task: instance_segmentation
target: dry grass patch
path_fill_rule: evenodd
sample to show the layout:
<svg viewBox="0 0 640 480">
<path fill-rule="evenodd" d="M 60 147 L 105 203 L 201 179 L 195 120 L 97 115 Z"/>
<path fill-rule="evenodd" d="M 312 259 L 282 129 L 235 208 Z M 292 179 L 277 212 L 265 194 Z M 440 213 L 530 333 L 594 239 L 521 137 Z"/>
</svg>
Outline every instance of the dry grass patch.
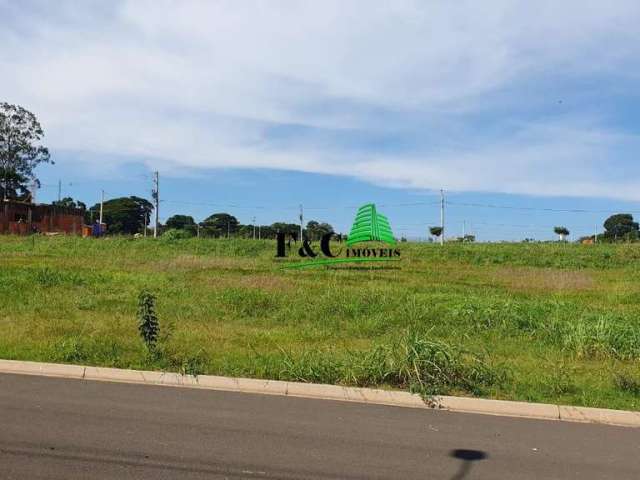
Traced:
<svg viewBox="0 0 640 480">
<path fill-rule="evenodd" d="M 524 291 L 565 292 L 584 291 L 594 289 L 595 283 L 591 273 L 584 271 L 579 271 L 533 268 L 520 268 L 507 267 L 494 270 L 490 274 L 490 282 L 503 286 L 511 290 Z"/>
<path fill-rule="evenodd" d="M 169 271 L 182 270 L 182 271 L 214 269 L 225 270 L 247 270 L 254 271 L 258 268 L 259 262 L 253 259 L 240 258 L 236 257 L 218 257 L 191 255 L 180 255 L 174 258 L 153 263 L 154 270 L 165 271 Z"/>
<path fill-rule="evenodd" d="M 272 275 L 268 275 L 254 275 L 244 276 L 235 280 L 235 285 L 246 288 L 253 288 L 271 292 L 279 292 L 292 290 L 295 286 L 295 284 L 293 280 L 289 278 L 285 278 Z"/>
</svg>

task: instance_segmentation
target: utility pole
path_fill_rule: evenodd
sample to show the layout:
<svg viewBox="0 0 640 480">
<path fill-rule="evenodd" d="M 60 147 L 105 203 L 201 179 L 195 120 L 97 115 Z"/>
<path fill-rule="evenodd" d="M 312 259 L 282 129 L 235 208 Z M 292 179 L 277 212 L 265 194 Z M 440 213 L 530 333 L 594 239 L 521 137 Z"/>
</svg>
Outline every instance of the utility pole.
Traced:
<svg viewBox="0 0 640 480">
<path fill-rule="evenodd" d="M 101 196 L 100 209 L 99 222 L 101 226 L 103 223 L 103 211 L 104 197 L 105 193 L 104 190 L 101 190 Z"/>
<path fill-rule="evenodd" d="M 155 202 L 155 219 L 154 238 L 157 238 L 159 227 L 159 172 L 155 170 L 153 180 L 153 185 L 152 196 Z"/>
<path fill-rule="evenodd" d="M 444 245 L 445 227 L 445 203 L 444 190 L 442 189 L 440 190 L 441 196 L 441 229 L 440 241 L 441 245 Z"/>
<path fill-rule="evenodd" d="M 464 241 L 466 234 L 466 220 L 463 220 L 462 233 L 463 241 Z"/>
<path fill-rule="evenodd" d="M 258 239 L 261 240 L 261 226 L 258 226 Z"/>
<path fill-rule="evenodd" d="M 594 232 L 594 243 L 597 243 L 597 236 L 598 232 L 597 234 L 598 227 L 599 226 L 595 225 Z"/>
<path fill-rule="evenodd" d="M 299 216 L 300 222 L 300 240 L 302 243 L 303 239 L 303 207 L 301 203 L 300 206 L 300 212 Z"/>
<path fill-rule="evenodd" d="M 256 218 L 255 215 L 252 219 L 253 225 L 253 240 L 257 239 L 256 238 Z"/>
<path fill-rule="evenodd" d="M 231 238 L 230 237 L 230 223 L 228 219 L 227 224 L 227 239 Z"/>
<path fill-rule="evenodd" d="M 200 224 L 199 222 L 196 224 L 197 228 L 197 238 L 201 237 L 200 236 Z"/>
<path fill-rule="evenodd" d="M 143 230 L 144 228 L 144 236 L 146 239 L 147 235 L 147 228 L 149 219 L 149 215 L 148 212 L 145 212 Z"/>
<path fill-rule="evenodd" d="M 61 200 L 62 187 L 62 183 L 60 179 L 59 178 L 58 185 L 58 202 L 62 201 Z"/>
</svg>

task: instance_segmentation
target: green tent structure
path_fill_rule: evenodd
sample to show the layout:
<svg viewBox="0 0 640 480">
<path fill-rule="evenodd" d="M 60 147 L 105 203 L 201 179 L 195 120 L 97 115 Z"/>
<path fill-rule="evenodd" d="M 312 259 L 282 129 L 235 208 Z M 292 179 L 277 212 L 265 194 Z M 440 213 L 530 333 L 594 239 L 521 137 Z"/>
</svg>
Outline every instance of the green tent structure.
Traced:
<svg viewBox="0 0 640 480">
<path fill-rule="evenodd" d="M 374 204 L 365 204 L 359 208 L 357 213 L 346 243 L 349 246 L 360 242 L 371 241 L 379 241 L 394 245 L 396 242 L 390 227 L 387 217 L 377 212 Z"/>
</svg>

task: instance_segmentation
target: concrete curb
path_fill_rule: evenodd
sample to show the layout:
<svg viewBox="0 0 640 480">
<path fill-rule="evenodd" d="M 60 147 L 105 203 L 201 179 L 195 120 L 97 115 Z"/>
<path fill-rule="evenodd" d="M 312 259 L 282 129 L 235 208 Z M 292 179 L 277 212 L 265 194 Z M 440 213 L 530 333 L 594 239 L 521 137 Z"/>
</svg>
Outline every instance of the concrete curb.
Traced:
<svg viewBox="0 0 640 480">
<path fill-rule="evenodd" d="M 206 389 L 213 390 L 310 398 L 414 408 L 435 409 L 456 412 L 539 419 L 554 420 L 633 427 L 640 427 L 640 412 L 508 401 L 446 396 L 433 397 L 426 402 L 418 395 L 407 392 L 280 381 L 203 375 L 196 376 L 167 372 L 144 371 L 8 360 L 0 360 L 0 373 L 35 375 L 97 381 L 117 382 Z"/>
</svg>

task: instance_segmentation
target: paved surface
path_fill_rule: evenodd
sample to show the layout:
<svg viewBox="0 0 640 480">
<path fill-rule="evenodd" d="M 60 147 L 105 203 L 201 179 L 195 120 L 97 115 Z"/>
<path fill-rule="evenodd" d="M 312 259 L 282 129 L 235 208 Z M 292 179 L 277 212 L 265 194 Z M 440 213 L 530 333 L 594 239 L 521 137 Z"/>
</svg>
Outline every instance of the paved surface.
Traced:
<svg viewBox="0 0 640 480">
<path fill-rule="evenodd" d="M 272 396 L 0 374 L 0 479 L 224 479 L 298 479 L 504 479 L 640 479 L 640 433 L 638 429 L 476 415 Z"/>
</svg>

